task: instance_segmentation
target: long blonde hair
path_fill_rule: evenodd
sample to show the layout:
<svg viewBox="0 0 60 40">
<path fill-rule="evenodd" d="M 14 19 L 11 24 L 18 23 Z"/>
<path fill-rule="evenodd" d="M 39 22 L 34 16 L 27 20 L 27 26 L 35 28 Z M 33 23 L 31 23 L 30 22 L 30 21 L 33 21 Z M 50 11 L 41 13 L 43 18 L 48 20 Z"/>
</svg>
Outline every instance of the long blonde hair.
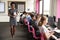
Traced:
<svg viewBox="0 0 60 40">
<path fill-rule="evenodd" d="M 42 16 L 40 22 L 39 20 L 38 26 L 42 26 L 47 17 L 46 16 Z"/>
</svg>

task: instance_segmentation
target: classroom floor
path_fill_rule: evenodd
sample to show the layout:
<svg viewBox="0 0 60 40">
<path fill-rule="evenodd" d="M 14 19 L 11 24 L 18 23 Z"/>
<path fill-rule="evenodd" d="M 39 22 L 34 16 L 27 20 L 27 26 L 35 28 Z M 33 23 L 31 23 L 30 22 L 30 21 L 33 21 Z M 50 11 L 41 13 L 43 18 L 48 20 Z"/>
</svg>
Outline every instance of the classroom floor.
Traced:
<svg viewBox="0 0 60 40">
<path fill-rule="evenodd" d="M 25 28 L 22 26 L 18 25 L 16 28 L 16 33 L 13 39 L 12 38 L 10 34 L 10 32 L 9 23 L 5 22 L 4 24 L 4 22 L 0 22 L 0 40 L 33 40 L 33 39 L 30 34 L 30 37 L 26 29 L 27 28 Z M 60 39 L 59 38 L 59 40 L 60 40 Z"/>
<path fill-rule="evenodd" d="M 9 31 L 10 27 L 9 29 L 9 23 L 5 23 L 1 22 L 3 23 L 0 22 L 0 40 L 28 40 L 26 36 L 27 36 L 26 30 L 25 32 L 23 28 L 24 27 L 22 27 L 18 25 L 16 28 L 16 33 L 13 39 L 12 38 L 10 34 L 10 29 Z"/>
</svg>

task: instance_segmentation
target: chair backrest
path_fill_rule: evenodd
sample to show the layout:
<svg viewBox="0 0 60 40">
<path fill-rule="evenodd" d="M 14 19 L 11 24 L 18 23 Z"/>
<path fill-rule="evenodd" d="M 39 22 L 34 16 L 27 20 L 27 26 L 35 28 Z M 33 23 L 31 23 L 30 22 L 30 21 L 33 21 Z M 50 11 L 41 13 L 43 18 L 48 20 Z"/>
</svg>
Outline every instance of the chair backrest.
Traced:
<svg viewBox="0 0 60 40">
<path fill-rule="evenodd" d="M 33 38 L 38 39 L 40 37 L 37 37 L 35 31 L 34 27 L 32 27 L 30 26 L 28 21 L 26 20 L 28 19 L 24 19 L 25 26 L 26 25 L 28 25 L 28 31 L 32 33 L 33 34 Z"/>
<path fill-rule="evenodd" d="M 35 31 L 34 27 L 32 27 L 30 28 L 33 29 L 28 31 L 32 32 L 33 36 L 33 38 L 43 40 L 47 40 L 47 39 L 44 33 L 42 33 L 44 34 L 40 33 L 39 37 L 37 37 Z"/>
<path fill-rule="evenodd" d="M 25 18 L 24 17 L 23 21 L 25 25 L 29 25 L 26 23 L 29 21 Z"/>
<path fill-rule="evenodd" d="M 43 40 L 47 40 L 46 35 L 44 33 L 40 33 L 40 39 Z"/>
<path fill-rule="evenodd" d="M 31 27 L 28 23 L 28 31 L 31 32 L 32 32 Z"/>
<path fill-rule="evenodd" d="M 38 39 L 40 38 L 38 36 L 37 38 L 34 27 L 31 27 L 32 29 L 33 38 Z"/>
<path fill-rule="evenodd" d="M 30 30 L 31 26 L 29 25 L 29 21 L 25 18 L 24 20 L 24 24 L 28 26 L 28 32 L 32 32 L 31 28 Z"/>
</svg>

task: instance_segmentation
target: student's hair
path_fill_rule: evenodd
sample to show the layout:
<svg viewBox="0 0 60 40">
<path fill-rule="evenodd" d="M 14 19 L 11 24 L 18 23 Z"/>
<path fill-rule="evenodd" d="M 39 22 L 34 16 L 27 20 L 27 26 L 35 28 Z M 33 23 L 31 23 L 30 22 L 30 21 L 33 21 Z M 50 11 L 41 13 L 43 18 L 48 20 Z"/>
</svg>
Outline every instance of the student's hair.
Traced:
<svg viewBox="0 0 60 40">
<path fill-rule="evenodd" d="M 33 14 L 32 14 L 30 15 L 32 19 L 35 15 Z"/>
<path fill-rule="evenodd" d="M 45 20 L 46 20 L 46 16 L 42 16 L 40 22 L 39 20 L 38 26 L 42 26 Z"/>
<path fill-rule="evenodd" d="M 49 15 L 44 15 L 47 17 L 49 17 Z"/>
<path fill-rule="evenodd" d="M 40 14 L 37 14 L 36 17 L 37 20 L 38 16 L 40 17 Z"/>
<path fill-rule="evenodd" d="M 9 5 L 13 6 L 11 5 L 16 3 L 15 2 L 10 2 L 12 3 Z"/>
<path fill-rule="evenodd" d="M 27 14 L 26 10 L 25 12 L 24 10 L 23 14 Z"/>
</svg>

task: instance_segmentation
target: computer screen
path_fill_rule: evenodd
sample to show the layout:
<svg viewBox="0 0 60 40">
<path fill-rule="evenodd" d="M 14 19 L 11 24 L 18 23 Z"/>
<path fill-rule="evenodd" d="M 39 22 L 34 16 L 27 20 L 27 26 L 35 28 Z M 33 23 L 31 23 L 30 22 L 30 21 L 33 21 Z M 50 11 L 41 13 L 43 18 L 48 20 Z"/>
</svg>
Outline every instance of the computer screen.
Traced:
<svg viewBox="0 0 60 40">
<path fill-rule="evenodd" d="M 58 21 L 57 26 L 59 30 L 60 28 L 60 18 L 58 18 Z"/>
</svg>

